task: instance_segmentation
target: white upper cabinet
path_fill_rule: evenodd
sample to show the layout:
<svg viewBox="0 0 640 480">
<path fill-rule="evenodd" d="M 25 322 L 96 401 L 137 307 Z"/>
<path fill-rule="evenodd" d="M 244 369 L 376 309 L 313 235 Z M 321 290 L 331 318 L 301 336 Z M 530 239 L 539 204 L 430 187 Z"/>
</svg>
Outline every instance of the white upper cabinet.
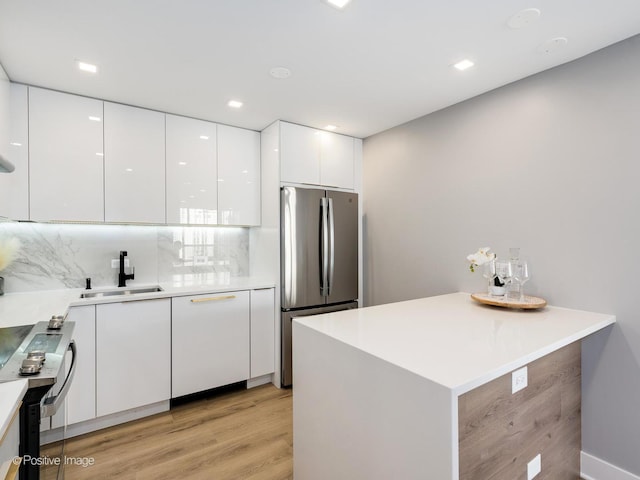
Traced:
<svg viewBox="0 0 640 480">
<path fill-rule="evenodd" d="M 329 186 L 354 189 L 354 138 L 327 132 L 321 132 L 320 136 L 321 140 L 320 159 L 320 185 Z"/>
<path fill-rule="evenodd" d="M 320 180 L 320 131 L 307 127 L 284 122 L 280 122 L 281 134 L 280 148 L 281 168 L 281 181 L 286 182 L 309 184 L 319 184 Z"/>
<path fill-rule="evenodd" d="M 280 145 L 281 181 L 285 182 L 317 185 L 350 189 L 354 189 L 354 138 L 342 135 L 284 122 L 280 122 Z"/>
<path fill-rule="evenodd" d="M 15 166 L 15 170 L 10 174 L 0 174 L 0 215 L 16 220 L 29 220 L 29 161 L 28 154 L 29 150 L 28 139 L 28 91 L 26 86 L 17 84 L 11 84 L 10 91 L 10 119 L 8 145 L 8 159 Z"/>
<path fill-rule="evenodd" d="M 30 220 L 104 221 L 103 187 L 103 101 L 30 87 L 29 92 L 29 154 Z"/>
<path fill-rule="evenodd" d="M 166 114 L 166 199 L 167 224 L 217 224 L 217 193 L 216 124 L 209 122 Z"/>
<path fill-rule="evenodd" d="M 165 114 L 139 108 L 105 102 L 104 107 L 105 221 L 115 222 L 165 223 Z"/>
<path fill-rule="evenodd" d="M 260 133 L 254 131 L 222 125 L 218 125 L 218 224 L 225 225 L 239 225 L 248 226 L 260 224 Z"/>
</svg>

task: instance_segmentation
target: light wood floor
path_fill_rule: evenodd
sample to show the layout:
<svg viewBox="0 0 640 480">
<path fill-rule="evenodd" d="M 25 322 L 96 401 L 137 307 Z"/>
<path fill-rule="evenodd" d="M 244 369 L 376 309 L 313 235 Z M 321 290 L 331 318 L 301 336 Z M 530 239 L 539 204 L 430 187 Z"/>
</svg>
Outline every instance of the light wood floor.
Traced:
<svg viewBox="0 0 640 480">
<path fill-rule="evenodd" d="M 68 465 L 65 470 L 65 480 L 104 479 L 133 480 L 151 479 L 156 480 L 181 478 L 215 480 L 279 480 L 292 478 L 292 390 L 278 389 L 269 384 L 251 389 L 232 392 L 178 406 L 168 412 L 67 440 L 65 450 L 65 457 L 93 457 L 96 465 L 85 467 Z"/>
</svg>

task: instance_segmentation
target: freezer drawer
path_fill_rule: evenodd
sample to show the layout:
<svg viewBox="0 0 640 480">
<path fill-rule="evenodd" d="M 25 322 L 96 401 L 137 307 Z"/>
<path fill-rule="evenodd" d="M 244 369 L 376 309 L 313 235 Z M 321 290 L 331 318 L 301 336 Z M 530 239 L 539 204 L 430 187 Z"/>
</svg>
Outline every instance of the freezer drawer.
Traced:
<svg viewBox="0 0 640 480">
<path fill-rule="evenodd" d="M 354 301 L 337 305 L 315 308 L 290 311 L 283 311 L 281 317 L 281 386 L 286 387 L 291 386 L 293 377 L 292 366 L 292 322 L 293 318 L 319 314 L 335 312 L 345 310 L 358 308 L 358 303 Z"/>
</svg>

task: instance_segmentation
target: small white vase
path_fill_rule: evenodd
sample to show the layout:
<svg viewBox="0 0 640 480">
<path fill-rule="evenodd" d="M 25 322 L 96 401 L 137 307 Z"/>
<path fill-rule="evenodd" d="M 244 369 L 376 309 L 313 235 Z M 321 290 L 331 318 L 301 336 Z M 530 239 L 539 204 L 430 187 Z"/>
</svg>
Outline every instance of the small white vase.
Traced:
<svg viewBox="0 0 640 480">
<path fill-rule="evenodd" d="M 495 296 L 504 296 L 506 292 L 506 288 L 503 286 L 496 286 L 494 285 L 489 287 L 490 295 Z"/>
</svg>

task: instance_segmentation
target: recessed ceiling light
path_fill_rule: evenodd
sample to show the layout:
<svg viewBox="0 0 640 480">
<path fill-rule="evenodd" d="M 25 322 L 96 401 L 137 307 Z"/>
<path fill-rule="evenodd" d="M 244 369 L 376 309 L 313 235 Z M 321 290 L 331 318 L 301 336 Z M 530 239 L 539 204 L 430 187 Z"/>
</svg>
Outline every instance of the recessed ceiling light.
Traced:
<svg viewBox="0 0 640 480">
<path fill-rule="evenodd" d="M 270 70 L 270 75 L 275 78 L 278 79 L 285 79 L 291 76 L 291 72 L 288 68 L 284 67 L 275 67 Z"/>
<path fill-rule="evenodd" d="M 239 108 L 243 106 L 243 102 L 235 100 L 230 100 L 227 105 L 230 107 L 235 108 Z"/>
<path fill-rule="evenodd" d="M 199 138 L 203 140 L 208 140 L 209 138 L 209 136 L 203 135 L 202 134 Z"/>
<path fill-rule="evenodd" d="M 509 18 L 507 22 L 508 26 L 513 29 L 517 29 L 525 27 L 536 21 L 540 19 L 541 13 L 540 9 L 535 8 L 528 8 L 518 12 Z"/>
<path fill-rule="evenodd" d="M 187 162 L 182 161 L 177 163 L 180 165 L 183 166 L 187 165 Z"/>
<path fill-rule="evenodd" d="M 134 170 L 131 168 L 126 168 L 125 170 L 128 172 L 132 172 Z"/>
<path fill-rule="evenodd" d="M 22 143 L 15 142 L 11 142 L 10 145 L 18 147 L 22 146 Z"/>
<path fill-rule="evenodd" d="M 471 61 L 467 59 L 464 59 L 452 65 L 458 70 L 463 71 L 473 66 L 474 66 L 474 62 Z"/>
<path fill-rule="evenodd" d="M 83 71 L 91 73 L 97 73 L 97 69 L 98 69 L 96 65 L 80 61 L 77 62 L 78 68 L 82 71 Z"/>
<path fill-rule="evenodd" d="M 556 37 L 545 42 L 538 46 L 537 51 L 541 53 L 552 53 L 561 49 L 565 47 L 569 40 L 565 37 Z"/>
<path fill-rule="evenodd" d="M 337 129 L 338 127 L 335 125 L 328 125 L 323 128 L 326 130 L 328 130 L 333 131 Z"/>
<path fill-rule="evenodd" d="M 340 9 L 344 8 L 350 1 L 351 0 L 327 0 L 328 3 L 333 6 Z"/>
<path fill-rule="evenodd" d="M 92 121 L 99 122 L 101 121 L 101 118 L 96 116 L 89 116 L 88 119 Z"/>
<path fill-rule="evenodd" d="M 96 155 L 97 156 L 103 157 L 105 155 L 101 152 L 97 152 Z"/>
</svg>

